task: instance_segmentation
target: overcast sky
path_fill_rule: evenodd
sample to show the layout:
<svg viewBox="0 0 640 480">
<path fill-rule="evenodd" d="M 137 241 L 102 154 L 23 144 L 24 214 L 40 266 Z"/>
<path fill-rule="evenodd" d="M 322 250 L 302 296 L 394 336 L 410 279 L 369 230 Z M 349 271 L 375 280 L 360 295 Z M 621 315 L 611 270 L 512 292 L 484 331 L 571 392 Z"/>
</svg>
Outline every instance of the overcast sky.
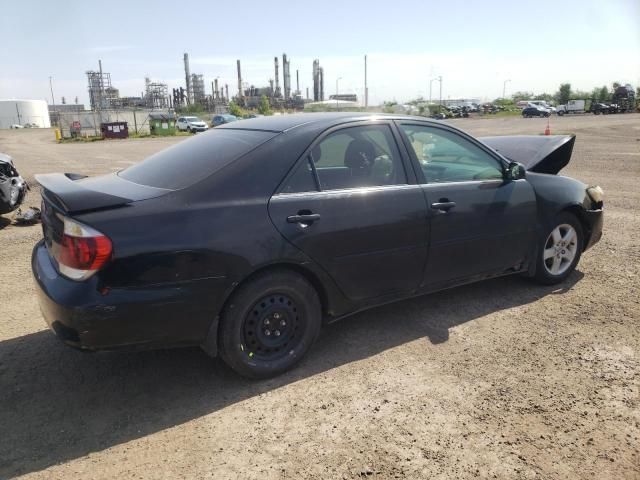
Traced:
<svg viewBox="0 0 640 480">
<path fill-rule="evenodd" d="M 62 2 L 24 0 L 3 1 L 0 16 L 0 98 L 30 98 L 51 100 L 48 77 L 52 75 L 56 104 L 63 95 L 70 104 L 77 95 L 81 103 L 88 103 L 85 71 L 98 68 L 98 58 L 123 96 L 141 95 L 146 75 L 171 87 L 184 86 L 183 53 L 190 53 L 192 73 L 204 73 L 208 94 L 214 77 L 229 85 L 229 93 L 237 91 L 235 60 L 240 58 L 245 82 L 264 87 L 273 76 L 273 57 L 287 53 L 291 61 L 292 85 L 295 89 L 295 69 L 300 69 L 301 91 L 312 86 L 312 60 L 318 57 L 325 70 L 325 96 L 334 93 L 338 76 L 340 92 L 362 95 L 364 80 L 363 56 L 368 54 L 370 104 L 388 100 L 405 101 L 418 96 L 429 96 L 429 79 L 442 75 L 443 98 L 476 97 L 492 99 L 502 95 L 503 83 L 508 78 L 507 95 L 517 90 L 554 93 L 561 82 L 570 82 L 574 88 L 586 90 L 616 81 L 637 86 L 640 82 L 640 0 L 592 0 L 480 1 L 339 1 L 306 2 L 252 1 L 234 2 L 122 1 L 92 2 L 69 0 Z M 439 97 L 439 83 L 433 81 L 433 98 Z"/>
</svg>

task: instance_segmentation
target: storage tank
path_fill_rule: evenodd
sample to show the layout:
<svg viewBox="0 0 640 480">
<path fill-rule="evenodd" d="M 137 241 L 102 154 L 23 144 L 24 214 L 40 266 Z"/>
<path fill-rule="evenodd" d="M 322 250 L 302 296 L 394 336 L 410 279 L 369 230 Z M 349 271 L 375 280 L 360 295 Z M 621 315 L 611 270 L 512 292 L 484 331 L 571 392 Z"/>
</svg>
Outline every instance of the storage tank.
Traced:
<svg viewBox="0 0 640 480">
<path fill-rule="evenodd" d="M 7 99 L 0 99 L 0 129 L 10 128 L 12 125 L 31 126 L 35 125 L 41 128 L 49 128 L 51 127 L 47 101 L 41 100 Z"/>
</svg>

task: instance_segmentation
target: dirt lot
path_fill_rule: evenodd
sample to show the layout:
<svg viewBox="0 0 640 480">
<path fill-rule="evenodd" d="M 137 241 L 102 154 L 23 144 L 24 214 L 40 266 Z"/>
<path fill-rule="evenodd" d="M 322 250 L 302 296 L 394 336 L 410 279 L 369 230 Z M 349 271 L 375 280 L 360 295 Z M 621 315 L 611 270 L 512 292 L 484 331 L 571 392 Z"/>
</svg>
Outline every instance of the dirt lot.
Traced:
<svg viewBox="0 0 640 480">
<path fill-rule="evenodd" d="M 519 278 L 497 279 L 368 311 L 326 328 L 315 348 L 299 368 L 277 379 L 259 382 L 245 381 L 195 348 L 141 353 L 83 354 L 62 345 L 45 327 L 34 296 L 29 264 L 31 248 L 41 235 L 39 226 L 19 227 L 9 223 L 10 216 L 0 217 L 0 477 L 57 478 L 367 478 L 640 479 L 640 115 L 564 117 L 552 120 L 553 132 L 578 134 L 573 162 L 563 172 L 587 183 L 598 183 L 605 189 L 605 233 L 601 242 L 584 256 L 576 272 L 560 288 L 544 288 Z M 155 139 L 56 145 L 51 130 L 0 131 L 0 151 L 11 154 L 28 180 L 37 172 L 59 171 L 95 174 L 118 170 L 180 139 Z M 542 133 L 546 120 L 506 118 L 490 120 L 463 119 L 453 122 L 475 135 Z M 37 192 L 30 193 L 27 204 L 40 205 Z"/>
</svg>

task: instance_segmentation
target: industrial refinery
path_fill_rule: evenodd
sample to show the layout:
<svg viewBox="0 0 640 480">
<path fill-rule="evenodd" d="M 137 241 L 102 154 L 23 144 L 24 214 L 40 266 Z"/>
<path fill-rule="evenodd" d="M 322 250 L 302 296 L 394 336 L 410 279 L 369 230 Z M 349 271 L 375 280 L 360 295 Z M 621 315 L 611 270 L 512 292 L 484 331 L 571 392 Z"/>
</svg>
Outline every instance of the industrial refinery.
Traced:
<svg viewBox="0 0 640 480">
<path fill-rule="evenodd" d="M 120 96 L 120 91 L 112 81 L 111 73 L 103 71 L 102 61 L 98 60 L 98 69 L 86 71 L 90 110 L 95 112 L 121 109 L 142 108 L 154 110 L 172 109 L 177 110 L 191 106 L 198 106 L 205 111 L 214 112 L 226 111 L 231 101 L 242 108 L 256 109 L 265 96 L 271 109 L 303 110 L 307 103 L 325 101 L 324 70 L 318 58 L 313 61 L 311 72 L 313 83 L 311 97 L 308 87 L 304 95 L 300 87 L 300 69 L 295 69 L 295 85 L 292 84 L 291 62 L 285 52 L 282 57 L 274 56 L 273 77 L 254 83 L 243 78 L 241 60 L 236 61 L 237 77 L 237 84 L 234 95 L 230 96 L 229 84 L 219 84 L 217 77 L 208 85 L 202 73 L 192 73 L 188 53 L 184 53 L 183 59 L 184 69 L 184 84 L 171 88 L 165 83 L 153 81 L 148 77 L 144 78 L 145 90 L 140 96 Z M 353 103 L 358 102 L 355 94 L 349 94 L 344 97 Z"/>
</svg>

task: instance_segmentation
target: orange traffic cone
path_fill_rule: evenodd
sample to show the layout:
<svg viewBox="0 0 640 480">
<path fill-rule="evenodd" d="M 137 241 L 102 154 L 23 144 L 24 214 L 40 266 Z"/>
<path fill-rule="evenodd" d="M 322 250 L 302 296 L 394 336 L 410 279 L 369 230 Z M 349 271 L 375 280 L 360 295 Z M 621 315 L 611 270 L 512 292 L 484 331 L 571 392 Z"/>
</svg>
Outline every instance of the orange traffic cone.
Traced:
<svg viewBox="0 0 640 480">
<path fill-rule="evenodd" d="M 548 118 L 547 125 L 544 131 L 544 135 L 551 135 L 551 133 L 549 120 Z"/>
</svg>

